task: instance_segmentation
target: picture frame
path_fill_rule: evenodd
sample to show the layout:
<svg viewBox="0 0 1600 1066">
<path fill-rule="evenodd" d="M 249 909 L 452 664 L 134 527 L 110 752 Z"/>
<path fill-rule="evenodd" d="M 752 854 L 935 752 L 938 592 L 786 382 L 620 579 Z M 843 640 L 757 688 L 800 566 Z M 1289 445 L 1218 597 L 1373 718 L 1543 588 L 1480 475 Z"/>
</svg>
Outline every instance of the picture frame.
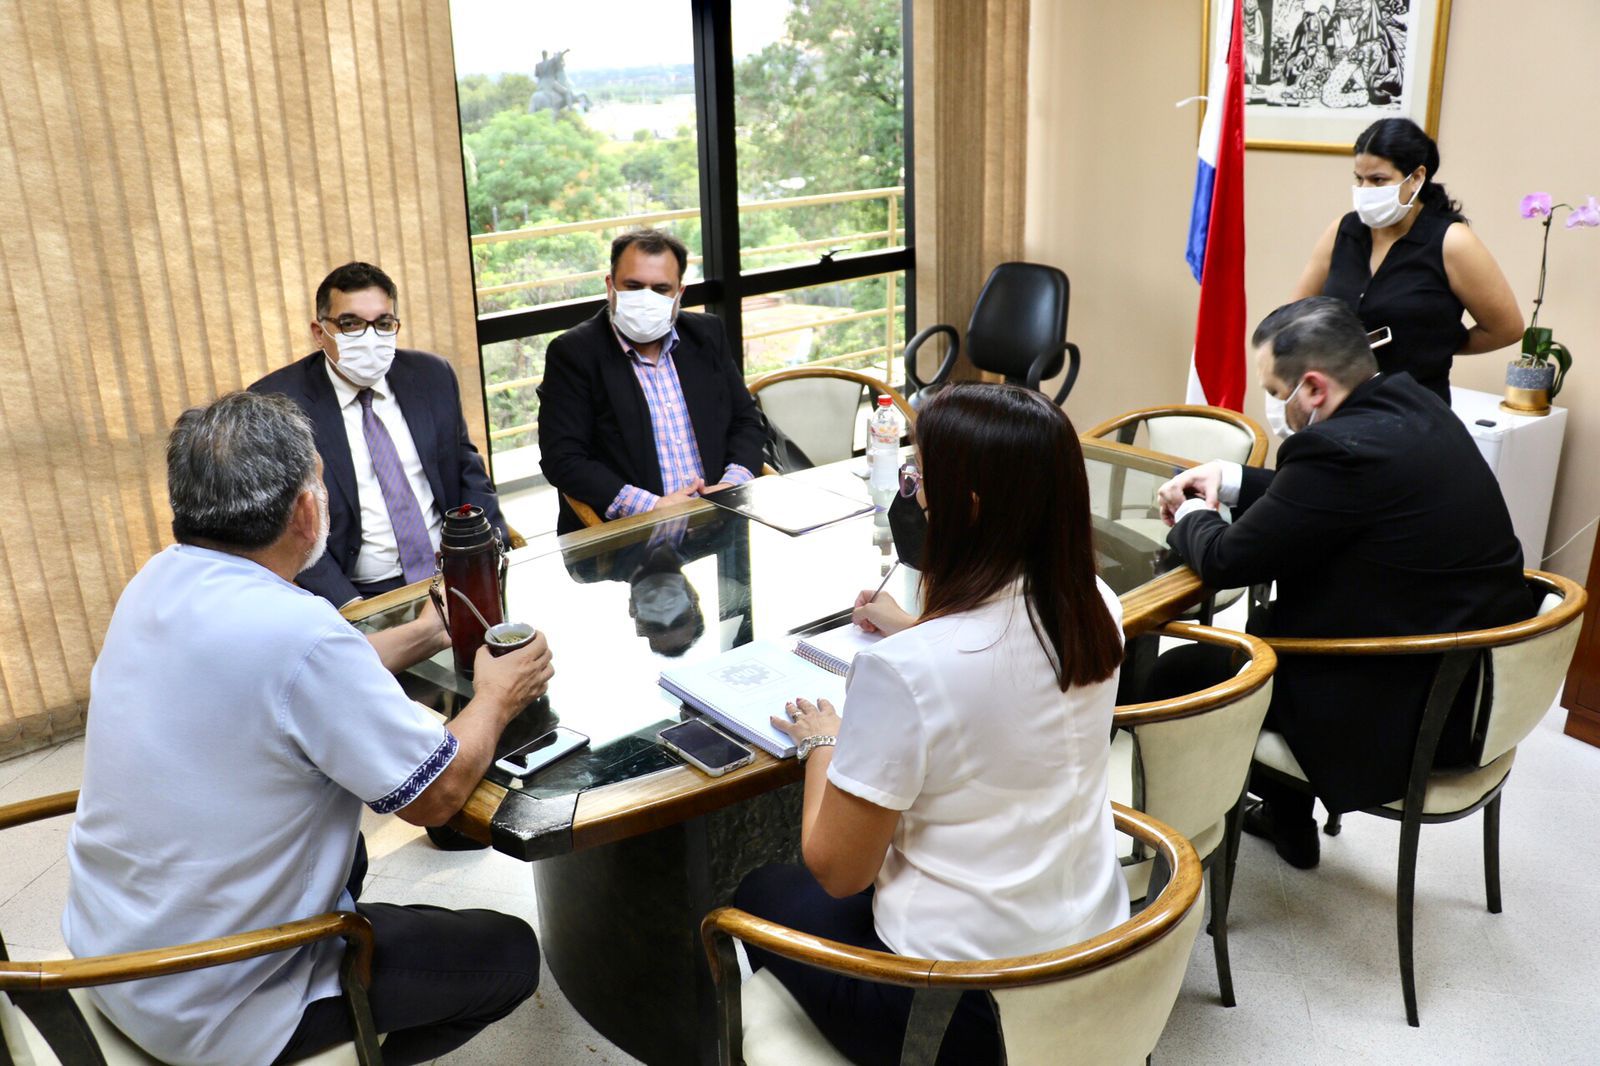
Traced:
<svg viewBox="0 0 1600 1066">
<path fill-rule="evenodd" d="M 1379 118 L 1410 117 L 1432 137 L 1437 135 L 1452 0 L 1245 0 L 1245 132 L 1247 149 L 1347 154 L 1361 131 Z M 1220 42 L 1227 36 L 1228 19 L 1213 17 L 1215 12 L 1232 13 L 1231 0 L 1203 0 L 1201 94 L 1206 93 L 1210 78 L 1221 75 L 1225 61 Z"/>
</svg>

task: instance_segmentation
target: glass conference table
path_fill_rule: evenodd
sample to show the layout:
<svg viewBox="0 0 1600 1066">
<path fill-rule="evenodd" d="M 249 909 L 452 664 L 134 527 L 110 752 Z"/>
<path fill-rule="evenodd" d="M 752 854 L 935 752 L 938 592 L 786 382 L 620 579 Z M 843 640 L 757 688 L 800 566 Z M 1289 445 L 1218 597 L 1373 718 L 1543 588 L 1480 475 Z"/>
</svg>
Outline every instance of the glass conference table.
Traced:
<svg viewBox="0 0 1600 1066">
<path fill-rule="evenodd" d="M 769 861 L 797 861 L 801 765 L 758 752 L 753 764 L 713 779 L 681 763 L 658 746 L 655 733 L 690 713 L 656 684 L 662 668 L 708 658 L 754 639 L 772 639 L 846 618 L 858 591 L 876 587 L 893 563 L 893 543 L 884 513 L 867 513 L 795 537 L 701 501 L 589 529 L 513 553 L 507 579 L 508 619 L 532 623 L 546 633 L 557 669 L 547 694 L 516 718 L 500 742 L 502 754 L 561 723 L 591 737 L 590 747 L 522 781 L 493 768 L 452 825 L 534 866 L 543 951 L 564 993 L 591 1025 L 648 1064 L 715 1061 L 713 998 L 697 935 L 699 918 L 728 899 L 743 874 Z M 1123 600 L 1125 630 L 1131 635 L 1156 626 L 1201 599 L 1200 581 L 1169 556 L 1152 504 L 1155 488 L 1188 462 L 1105 442 L 1084 441 L 1101 575 Z M 456 676 L 448 650 L 410 670 L 403 681 L 411 695 L 449 715 L 471 698 L 470 682 Z M 356 624 L 377 629 L 413 617 L 427 599 L 417 584 L 362 604 Z M 789 476 L 869 502 L 860 459 Z M 918 574 L 900 566 L 886 587 L 901 603 L 915 608 Z"/>
</svg>

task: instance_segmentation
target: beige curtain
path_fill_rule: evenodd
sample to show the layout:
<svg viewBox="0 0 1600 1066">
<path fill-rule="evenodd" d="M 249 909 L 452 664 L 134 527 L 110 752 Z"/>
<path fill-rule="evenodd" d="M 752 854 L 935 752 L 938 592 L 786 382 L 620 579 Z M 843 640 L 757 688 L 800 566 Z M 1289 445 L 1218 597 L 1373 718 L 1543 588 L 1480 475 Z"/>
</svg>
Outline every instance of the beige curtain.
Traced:
<svg viewBox="0 0 1600 1066">
<path fill-rule="evenodd" d="M 10 491 L 0 510 L 0 758 L 80 731 L 92 664 L 119 592 L 147 558 L 170 541 L 163 458 L 165 432 L 184 407 L 246 384 L 310 350 L 313 287 L 331 267 L 353 258 L 378 262 L 397 279 L 403 343 L 443 353 L 455 362 L 470 426 L 482 446 L 483 416 L 447 0 L 0 0 L 0 353 L 0 480 Z"/>
<path fill-rule="evenodd" d="M 918 324 L 949 323 L 963 333 L 979 290 L 995 264 L 1021 258 L 1025 193 L 1029 0 L 966 0 L 913 5 L 913 80 Z M 933 374 L 944 355 L 929 345 L 919 355 L 919 373 Z M 963 356 L 956 377 L 979 376 Z"/>
</svg>

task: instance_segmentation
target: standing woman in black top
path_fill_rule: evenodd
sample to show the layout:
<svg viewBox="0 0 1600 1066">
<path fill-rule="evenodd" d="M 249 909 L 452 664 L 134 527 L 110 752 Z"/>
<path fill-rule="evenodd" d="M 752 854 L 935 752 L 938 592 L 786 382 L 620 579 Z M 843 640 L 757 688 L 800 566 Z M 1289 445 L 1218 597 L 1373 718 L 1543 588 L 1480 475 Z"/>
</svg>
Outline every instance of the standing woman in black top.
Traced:
<svg viewBox="0 0 1600 1066">
<path fill-rule="evenodd" d="M 1388 326 L 1393 340 L 1374 351 L 1382 372 L 1407 372 L 1449 404 L 1449 373 L 1454 356 L 1486 353 L 1512 344 L 1522 336 L 1524 324 L 1515 296 L 1490 252 L 1467 224 L 1460 207 L 1435 179 L 1440 160 L 1436 143 L 1410 119 L 1387 118 L 1374 123 L 1361 134 L 1354 145 L 1354 210 L 1332 223 L 1319 241 L 1291 298 L 1327 295 L 1342 299 L 1352 307 L 1370 332 Z M 1472 316 L 1470 328 L 1461 321 L 1464 310 Z"/>
</svg>

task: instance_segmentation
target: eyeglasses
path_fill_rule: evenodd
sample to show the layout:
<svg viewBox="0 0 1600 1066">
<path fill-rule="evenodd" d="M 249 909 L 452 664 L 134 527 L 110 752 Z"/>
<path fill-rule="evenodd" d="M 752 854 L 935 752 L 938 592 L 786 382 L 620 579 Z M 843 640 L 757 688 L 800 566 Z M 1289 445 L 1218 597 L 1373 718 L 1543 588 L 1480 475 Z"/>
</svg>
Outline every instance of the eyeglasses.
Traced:
<svg viewBox="0 0 1600 1066">
<path fill-rule="evenodd" d="M 914 497 L 923 483 L 923 477 L 915 462 L 906 462 L 899 469 L 899 495 L 908 498 Z"/>
<path fill-rule="evenodd" d="M 367 320 L 353 314 L 344 314 L 335 319 L 325 316 L 319 318 L 320 322 L 333 323 L 338 332 L 348 338 L 358 338 L 365 334 L 368 328 L 372 328 L 379 337 L 392 337 L 396 335 L 401 324 L 400 320 L 392 314 L 381 315 L 372 320 Z"/>
</svg>

